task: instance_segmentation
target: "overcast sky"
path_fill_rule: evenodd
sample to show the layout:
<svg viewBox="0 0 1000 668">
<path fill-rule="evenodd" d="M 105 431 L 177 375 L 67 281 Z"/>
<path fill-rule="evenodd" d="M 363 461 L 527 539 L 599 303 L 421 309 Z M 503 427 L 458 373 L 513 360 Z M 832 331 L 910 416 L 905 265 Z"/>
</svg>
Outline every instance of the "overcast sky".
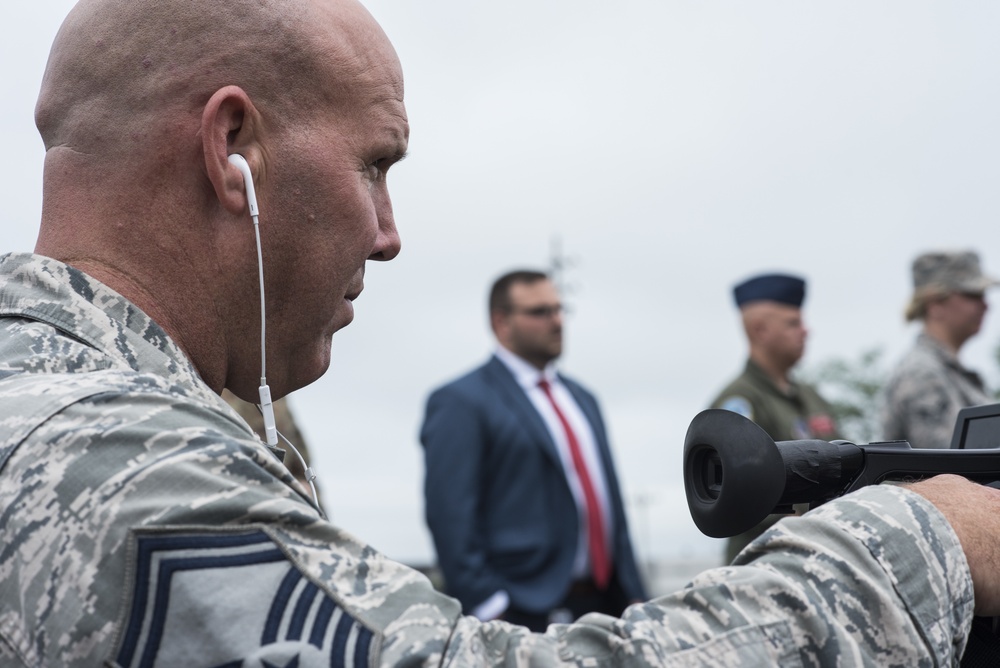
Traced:
<svg viewBox="0 0 1000 668">
<path fill-rule="evenodd" d="M 372 0 L 366 4 L 392 40 L 403 64 L 412 134 L 409 158 L 389 175 L 404 250 L 395 262 L 370 267 L 354 323 L 335 337 L 333 366 L 323 379 L 293 395 L 292 404 L 314 455 L 326 504 L 336 522 L 396 558 L 427 563 L 434 553 L 422 520 L 422 458 L 417 438 L 426 392 L 487 359 L 493 345 L 484 311 L 491 279 L 514 266 L 547 266 L 554 237 L 571 259 L 567 349 L 560 368 L 592 387 L 603 403 L 641 557 L 720 556 L 721 542 L 702 537 L 689 519 L 679 471 L 684 434 L 691 419 L 742 366 L 746 351 L 731 298 L 731 285 L 757 271 L 787 270 L 807 277 L 808 366 L 879 346 L 895 361 L 915 335 L 900 317 L 910 290 L 909 266 L 914 256 L 928 248 L 979 249 L 986 270 L 1000 276 L 1000 85 L 1000 5 L 990 2 L 772 2 L 525 0 L 485 3 L 462 0 Z M 0 164 L 4 203 L 0 226 L 3 250 L 31 250 L 39 216 L 42 151 L 31 114 L 50 42 L 72 1 L 4 2 L 0 118 L 5 155 Z M 1000 385 L 992 352 L 1000 339 L 1000 313 L 990 313 L 982 333 L 963 350 L 962 359 Z"/>
</svg>

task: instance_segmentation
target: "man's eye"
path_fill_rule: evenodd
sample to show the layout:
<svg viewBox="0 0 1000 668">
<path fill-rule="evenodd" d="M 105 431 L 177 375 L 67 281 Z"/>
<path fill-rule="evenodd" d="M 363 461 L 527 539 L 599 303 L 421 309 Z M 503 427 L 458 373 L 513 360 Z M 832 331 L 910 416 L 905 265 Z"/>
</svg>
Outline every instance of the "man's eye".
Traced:
<svg viewBox="0 0 1000 668">
<path fill-rule="evenodd" d="M 382 157 L 365 166 L 365 175 L 369 182 L 369 186 L 373 188 L 376 183 L 385 183 L 388 170 L 396 163 L 405 158 L 405 153 Z"/>
<path fill-rule="evenodd" d="M 369 181 L 369 186 L 372 187 L 377 183 L 385 179 L 385 172 L 380 165 L 384 162 L 380 160 L 370 164 L 366 168 L 366 176 Z"/>
</svg>

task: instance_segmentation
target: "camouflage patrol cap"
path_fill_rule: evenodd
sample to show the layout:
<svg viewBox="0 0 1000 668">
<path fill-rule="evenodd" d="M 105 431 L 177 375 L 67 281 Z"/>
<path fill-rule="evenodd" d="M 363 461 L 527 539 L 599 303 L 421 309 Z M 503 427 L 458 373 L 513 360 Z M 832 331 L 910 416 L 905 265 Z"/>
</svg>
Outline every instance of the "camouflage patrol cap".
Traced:
<svg viewBox="0 0 1000 668">
<path fill-rule="evenodd" d="M 922 254 L 915 259 L 912 266 L 914 292 L 906 310 L 906 317 L 908 321 L 924 317 L 927 303 L 932 300 L 941 298 L 953 293 L 983 293 L 987 288 L 1000 284 L 998 280 L 983 274 L 977 253 L 970 251 L 936 251 Z"/>
</svg>

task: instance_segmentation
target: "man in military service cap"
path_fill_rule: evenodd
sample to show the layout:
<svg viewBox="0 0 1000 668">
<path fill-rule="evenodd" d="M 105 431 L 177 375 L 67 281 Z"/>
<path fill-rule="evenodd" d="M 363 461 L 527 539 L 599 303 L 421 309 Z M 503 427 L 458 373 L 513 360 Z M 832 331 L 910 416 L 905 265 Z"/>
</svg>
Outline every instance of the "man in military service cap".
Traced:
<svg viewBox="0 0 1000 668">
<path fill-rule="evenodd" d="M 991 399 L 979 374 L 963 365 L 958 358 L 962 346 L 980 330 L 987 307 L 985 291 L 999 282 L 983 273 L 978 255 L 971 251 L 933 251 L 918 256 L 912 264 L 913 293 L 905 311 L 906 321 L 922 321 L 922 328 L 913 347 L 899 362 L 886 385 L 881 410 L 882 437 L 887 440 L 907 440 L 914 448 L 947 448 L 950 444 L 957 415 L 961 408 L 988 403 Z"/>
<path fill-rule="evenodd" d="M 740 312 L 749 348 L 749 355 L 743 372 L 720 392 L 710 406 L 736 412 L 758 424 L 776 441 L 814 438 L 828 440 L 839 438 L 830 406 L 815 389 L 792 378 L 791 371 L 804 354 L 807 331 L 804 325 L 801 310 L 805 298 L 806 282 L 800 277 L 783 273 L 769 273 L 751 277 L 735 286 L 732 293 Z M 727 541 L 725 558 L 728 563 L 754 538 L 780 518 L 776 514 L 754 528 Z"/>
<path fill-rule="evenodd" d="M 740 554 L 740 567 L 706 571 L 681 594 L 631 606 L 618 618 L 596 613 L 535 635 L 523 627 L 462 616 L 460 603 L 434 590 L 428 580 L 330 523 L 284 466 L 218 394 L 226 387 L 245 400 L 255 394 L 261 374 L 259 342 L 245 335 L 259 324 L 258 275 L 246 182 L 229 155 L 243 154 L 257 187 L 268 310 L 268 375 L 275 398 L 304 386 L 327 370 L 332 334 L 350 322 L 368 261 L 391 260 L 401 249 L 386 185 L 386 170 L 403 156 L 409 137 L 400 64 L 381 28 L 355 0 L 79 0 L 54 43 L 35 114 L 46 148 L 41 229 L 35 252 L 0 255 L 0 666 L 19 668 L 117 666 L 448 666 L 877 665 L 952 665 L 963 652 L 973 613 L 1000 614 L 1000 492 L 947 475 L 907 486 L 874 486 L 777 525 Z"/>
</svg>

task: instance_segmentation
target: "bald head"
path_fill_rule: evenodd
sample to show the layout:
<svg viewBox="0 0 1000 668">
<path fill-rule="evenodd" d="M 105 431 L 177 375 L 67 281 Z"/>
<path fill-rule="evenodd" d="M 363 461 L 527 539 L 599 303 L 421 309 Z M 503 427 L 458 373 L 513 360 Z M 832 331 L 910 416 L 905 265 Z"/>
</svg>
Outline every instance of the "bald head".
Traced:
<svg viewBox="0 0 1000 668">
<path fill-rule="evenodd" d="M 378 29 L 370 19 L 364 26 L 355 19 L 365 11 L 353 2 L 318 3 L 299 0 L 230 0 L 226 2 L 205 2 L 201 0 L 81 0 L 66 19 L 53 45 L 36 110 L 36 122 L 47 148 L 64 146 L 89 154 L 132 155 L 138 143 L 164 137 L 168 131 L 159 127 L 165 117 L 181 124 L 185 115 L 196 114 L 215 91 L 229 84 L 243 88 L 274 120 L 291 121 L 299 113 L 307 113 L 317 102 L 338 103 L 337 87 L 320 91 L 315 88 L 317 69 L 333 59 L 343 64 L 345 80 L 357 73 L 358 45 Z M 330 30 L 338 24 L 352 30 Z"/>
<path fill-rule="evenodd" d="M 258 192 L 270 317 L 282 318 L 282 328 L 268 328 L 268 356 L 277 349 L 297 362 L 270 368 L 290 378 L 271 383 L 278 396 L 316 378 L 326 367 L 331 333 L 351 321 L 350 300 L 360 292 L 365 261 L 391 259 L 400 247 L 385 186 L 385 172 L 405 151 L 408 135 L 400 67 L 393 50 L 378 24 L 356 0 L 79 0 L 54 41 L 36 109 L 36 122 L 46 147 L 43 211 L 37 252 L 79 267 L 124 295 L 152 316 L 181 345 L 213 388 L 231 387 L 238 396 L 249 396 L 259 371 L 259 345 L 244 335 L 258 318 L 255 251 L 242 174 L 226 160 L 231 152 L 245 155 Z M 313 318 L 301 328 L 290 327 L 292 315 L 306 312 Z M 295 280 L 301 280 L 311 292 L 295 291 Z M 323 275 L 304 275 L 309 267 Z"/>
</svg>

